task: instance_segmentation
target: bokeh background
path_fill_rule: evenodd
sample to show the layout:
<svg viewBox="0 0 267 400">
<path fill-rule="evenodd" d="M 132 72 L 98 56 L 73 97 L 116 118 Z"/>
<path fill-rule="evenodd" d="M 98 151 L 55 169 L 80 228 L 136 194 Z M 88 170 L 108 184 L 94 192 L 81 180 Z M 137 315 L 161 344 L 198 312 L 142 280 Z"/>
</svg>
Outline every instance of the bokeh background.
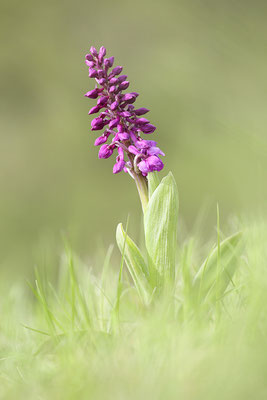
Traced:
<svg viewBox="0 0 267 400">
<path fill-rule="evenodd" d="M 141 93 L 136 104 L 150 108 L 150 119 L 157 127 L 156 136 L 160 146 L 165 152 L 165 172 L 172 170 L 178 183 L 180 195 L 180 213 L 184 226 L 191 229 L 203 205 L 209 204 L 209 211 L 205 218 L 205 227 L 211 230 L 216 221 L 216 203 L 219 202 L 222 218 L 226 222 L 233 215 L 264 215 L 266 206 L 267 150 L 266 124 L 267 83 L 266 74 L 267 50 L 267 2 L 254 0 L 193 0 L 79 1 L 59 0 L 35 1 L 1 0 L 0 25 L 1 48 L 0 133 L 0 268 L 18 273 L 31 271 L 37 262 L 47 262 L 46 248 L 61 248 L 63 234 L 82 257 L 93 257 L 101 241 L 105 245 L 114 241 L 114 232 L 118 222 L 125 221 L 129 212 L 133 226 L 140 220 L 140 207 L 135 185 L 126 174 L 112 175 L 112 160 L 98 160 L 93 143 L 96 135 L 90 131 L 90 119 L 86 113 L 95 101 L 84 98 L 83 94 L 94 86 L 89 77 L 83 58 L 92 44 L 97 47 L 104 45 L 129 77 L 131 90 Z"/>
</svg>

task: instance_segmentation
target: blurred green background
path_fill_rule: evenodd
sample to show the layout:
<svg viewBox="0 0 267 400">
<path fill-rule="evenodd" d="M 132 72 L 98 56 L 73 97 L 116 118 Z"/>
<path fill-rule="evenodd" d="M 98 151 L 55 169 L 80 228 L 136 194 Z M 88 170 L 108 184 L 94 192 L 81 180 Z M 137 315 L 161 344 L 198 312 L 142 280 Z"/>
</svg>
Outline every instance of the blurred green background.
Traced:
<svg viewBox="0 0 267 400">
<path fill-rule="evenodd" d="M 112 160 L 97 160 L 97 150 L 93 145 L 96 134 L 90 131 L 90 119 L 86 113 L 95 102 L 84 98 L 83 94 L 94 86 L 89 77 L 83 58 L 92 44 L 97 47 L 104 45 L 117 64 L 122 65 L 131 83 L 130 89 L 141 93 L 136 104 L 150 109 L 149 119 L 158 127 L 155 136 L 165 153 L 165 172 L 172 170 L 178 183 L 180 195 L 180 214 L 188 230 L 193 225 L 201 206 L 207 202 L 212 205 L 204 225 L 212 228 L 216 218 L 216 202 L 219 202 L 223 220 L 233 215 L 263 213 L 266 205 L 267 151 L 266 124 L 267 83 L 266 74 L 267 48 L 267 3 L 263 1 L 180 0 L 126 1 L 27 1 L 1 0 L 0 25 L 1 48 L 0 129 L 0 267 L 24 271 L 32 269 L 40 252 L 45 255 L 45 247 L 60 245 L 62 231 L 83 258 L 94 254 L 100 240 L 107 244 L 113 241 L 117 222 L 125 221 L 129 212 L 134 225 L 140 219 L 140 207 L 135 185 L 126 174 L 112 175 Z"/>
</svg>

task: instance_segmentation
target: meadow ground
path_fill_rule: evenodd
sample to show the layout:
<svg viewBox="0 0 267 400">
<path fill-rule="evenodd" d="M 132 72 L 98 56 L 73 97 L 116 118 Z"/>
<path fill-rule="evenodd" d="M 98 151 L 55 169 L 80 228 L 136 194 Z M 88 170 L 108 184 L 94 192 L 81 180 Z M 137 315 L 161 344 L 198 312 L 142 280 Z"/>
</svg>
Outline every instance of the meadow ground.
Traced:
<svg viewBox="0 0 267 400">
<path fill-rule="evenodd" d="M 58 276 L 53 286 L 40 270 L 36 275 L 36 281 L 32 280 L 29 285 L 22 280 L 1 279 L 0 362 L 0 397 L 4 399 L 161 399 L 267 399 L 266 379 L 267 373 L 266 351 L 267 315 L 266 311 L 267 297 L 267 226 L 259 222 L 242 224 L 243 243 L 237 254 L 227 260 L 221 259 L 221 269 L 226 262 L 235 264 L 236 271 L 223 296 L 216 298 L 207 295 L 203 297 L 193 290 L 193 276 L 203 262 L 203 256 L 212 247 L 212 243 L 203 245 L 200 234 L 193 234 L 178 246 L 175 295 L 156 298 L 149 307 L 142 306 L 132 283 L 124 268 L 121 285 L 117 285 L 120 266 L 112 255 L 112 246 L 108 249 L 105 259 L 100 261 L 99 274 L 94 274 L 66 245 L 60 261 Z"/>
</svg>

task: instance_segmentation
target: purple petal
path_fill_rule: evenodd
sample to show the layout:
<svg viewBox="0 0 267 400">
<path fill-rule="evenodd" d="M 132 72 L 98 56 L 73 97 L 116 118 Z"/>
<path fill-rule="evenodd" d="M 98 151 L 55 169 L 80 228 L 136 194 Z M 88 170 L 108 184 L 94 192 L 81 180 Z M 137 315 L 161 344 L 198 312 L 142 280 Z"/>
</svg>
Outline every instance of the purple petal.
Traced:
<svg viewBox="0 0 267 400">
<path fill-rule="evenodd" d="M 141 154 L 140 153 L 136 147 L 132 145 L 131 144 L 128 148 L 129 152 L 135 155 Z"/>
<path fill-rule="evenodd" d="M 150 156 L 155 155 L 160 155 L 165 156 L 165 154 L 157 147 L 151 147 L 147 150 L 147 154 Z"/>
<path fill-rule="evenodd" d="M 142 173 L 147 174 L 149 171 L 149 165 L 148 165 L 146 160 L 142 160 L 139 164 L 138 162 L 138 167 Z"/>
<path fill-rule="evenodd" d="M 141 139 L 143 140 L 139 140 L 136 142 L 136 146 L 142 149 L 148 149 L 150 147 L 155 147 L 157 144 L 157 142 L 149 140 L 147 140 Z"/>
<path fill-rule="evenodd" d="M 159 171 L 163 169 L 164 165 L 162 161 L 159 157 L 152 155 L 146 159 L 146 164 L 148 165 L 149 171 L 150 172 L 155 171 Z"/>
<path fill-rule="evenodd" d="M 128 140 L 129 138 L 129 133 L 127 132 L 120 132 L 122 133 L 118 133 L 118 138 L 121 140 Z"/>
</svg>

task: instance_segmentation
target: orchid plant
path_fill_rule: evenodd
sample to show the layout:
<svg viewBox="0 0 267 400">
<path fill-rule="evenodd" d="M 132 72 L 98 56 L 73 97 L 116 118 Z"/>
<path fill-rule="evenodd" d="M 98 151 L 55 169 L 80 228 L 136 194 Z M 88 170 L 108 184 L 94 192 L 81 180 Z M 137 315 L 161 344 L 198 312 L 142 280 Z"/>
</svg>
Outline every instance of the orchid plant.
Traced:
<svg viewBox="0 0 267 400">
<path fill-rule="evenodd" d="M 154 296 L 158 296 L 162 292 L 171 294 L 175 292 L 176 284 L 176 254 L 177 250 L 176 239 L 179 206 L 177 185 L 171 172 L 160 181 L 157 173 L 163 169 L 164 165 L 160 157 L 165 155 L 158 146 L 156 141 L 144 139 L 143 135 L 152 134 L 156 129 L 144 115 L 150 111 L 146 108 L 135 108 L 134 104 L 139 94 L 135 92 L 123 93 L 130 85 L 126 75 L 122 74 L 123 66 L 113 67 L 114 57 L 106 57 L 106 49 L 102 46 L 98 52 L 95 47 L 91 47 L 89 52 L 85 57 L 85 62 L 89 69 L 89 77 L 95 79 L 96 83 L 95 87 L 84 95 L 90 99 L 97 99 L 97 104 L 90 109 L 89 115 L 100 113 L 91 122 L 91 131 L 104 131 L 95 141 L 95 146 L 101 146 L 98 154 L 100 159 L 106 159 L 117 153 L 112 173 L 116 174 L 122 171 L 129 174 L 135 181 L 142 205 L 144 226 L 146 254 L 142 254 L 138 247 L 125 231 L 122 224 L 118 225 L 116 235 L 117 244 L 125 261 L 141 300 L 145 305 L 149 304 Z M 208 256 L 193 278 L 191 288 L 193 293 L 199 299 L 213 298 L 217 300 L 222 296 L 232 278 L 236 268 L 235 258 L 240 243 L 241 233 L 239 232 L 221 242 L 218 229 L 218 243 Z"/>
</svg>

